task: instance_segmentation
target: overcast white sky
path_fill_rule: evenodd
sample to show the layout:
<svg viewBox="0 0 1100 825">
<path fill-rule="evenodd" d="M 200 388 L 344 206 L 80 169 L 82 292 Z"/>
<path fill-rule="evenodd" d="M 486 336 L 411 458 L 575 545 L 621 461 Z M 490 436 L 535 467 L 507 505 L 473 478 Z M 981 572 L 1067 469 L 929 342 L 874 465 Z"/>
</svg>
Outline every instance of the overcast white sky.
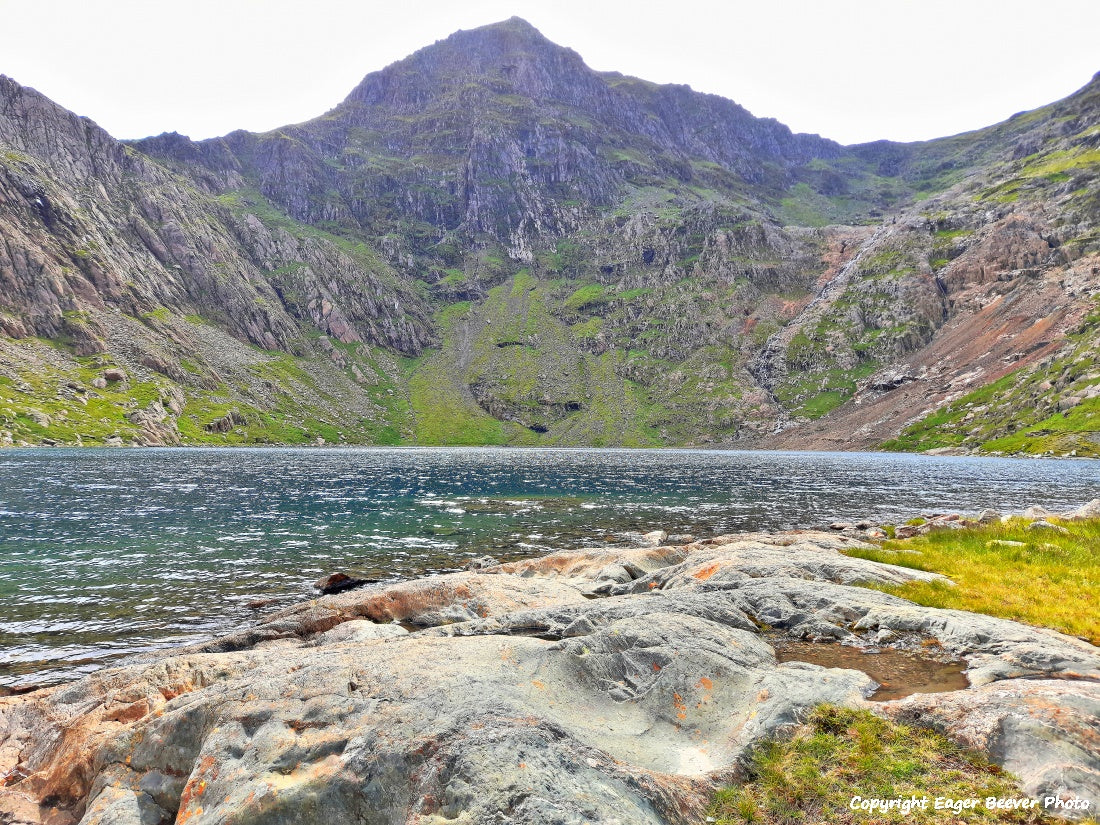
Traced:
<svg viewBox="0 0 1100 825">
<path fill-rule="evenodd" d="M 878 139 L 915 140 L 948 135 L 994 123 L 1014 113 L 1056 100 L 1083 86 L 1100 67 L 1100 0 L 756 0 L 636 2 L 613 0 L 319 0 L 0 0 L 0 71 L 98 123 L 118 138 L 133 138 L 174 130 L 202 139 L 242 128 L 259 131 L 315 117 L 341 101 L 363 76 L 453 32 L 520 15 L 555 42 L 573 48 L 595 69 L 620 71 L 654 81 L 682 83 L 731 98 L 759 116 L 775 117 L 797 131 L 815 132 L 848 144 Z"/>
</svg>

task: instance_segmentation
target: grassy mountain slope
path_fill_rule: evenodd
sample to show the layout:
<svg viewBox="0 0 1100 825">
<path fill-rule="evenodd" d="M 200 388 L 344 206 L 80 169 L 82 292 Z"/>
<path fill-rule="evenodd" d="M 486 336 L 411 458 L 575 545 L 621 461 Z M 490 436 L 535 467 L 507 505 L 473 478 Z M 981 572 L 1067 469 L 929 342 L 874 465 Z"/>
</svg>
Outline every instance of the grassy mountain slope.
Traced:
<svg viewBox="0 0 1100 825">
<path fill-rule="evenodd" d="M 937 446 L 1090 454 L 1097 425 L 1090 395 L 1096 329 L 1086 321 L 1098 290 L 1098 81 L 1066 100 L 975 133 L 919 144 L 840 145 L 764 120 L 721 98 L 586 68 L 580 57 L 516 19 L 452 36 L 364 79 L 343 104 L 318 119 L 263 134 L 237 133 L 202 143 L 169 134 L 125 145 L 5 78 L 0 86 L 0 221 L 6 243 L 0 260 L 0 441 L 47 443 L 350 443 L 826 446 L 916 449 Z M 1025 399 L 1037 400 L 1035 415 L 1011 414 Z M 1074 410 L 1064 426 L 1050 420 L 1060 406 Z M 126 372 L 121 382 L 103 378 L 114 367 Z M 958 429 L 982 416 L 975 435 Z"/>
</svg>

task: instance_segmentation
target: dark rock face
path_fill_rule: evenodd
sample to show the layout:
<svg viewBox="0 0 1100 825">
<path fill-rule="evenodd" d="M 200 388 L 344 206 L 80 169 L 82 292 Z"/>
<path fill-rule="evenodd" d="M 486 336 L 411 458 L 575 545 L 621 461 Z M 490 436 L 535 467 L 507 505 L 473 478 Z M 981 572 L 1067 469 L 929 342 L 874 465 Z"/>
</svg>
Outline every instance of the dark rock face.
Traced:
<svg viewBox="0 0 1100 825">
<path fill-rule="evenodd" d="M 436 239 L 454 231 L 469 244 L 486 235 L 524 259 L 539 245 L 579 228 L 592 211 L 616 204 L 625 187 L 670 177 L 685 183 L 698 179 L 691 164 L 709 163 L 725 169 L 729 185 L 783 185 L 793 167 L 818 158 L 839 158 L 846 152 L 836 143 L 810 135 L 795 135 L 778 121 L 758 119 L 733 102 L 681 86 L 659 86 L 619 75 L 594 73 L 575 52 L 552 44 L 527 23 L 515 18 L 504 23 L 456 34 L 366 78 L 339 107 L 318 120 L 259 136 L 241 132 L 195 145 L 175 135 L 137 142 L 142 151 L 217 175 L 231 186 L 242 176 L 296 220 L 311 223 L 334 222 L 362 227 L 377 235 L 419 223 L 433 227 Z"/>
<path fill-rule="evenodd" d="M 239 411 L 233 410 L 222 417 L 205 425 L 205 429 L 209 432 L 214 433 L 226 433 L 232 430 L 233 428 L 247 423 L 247 419 L 242 416 Z"/>
</svg>

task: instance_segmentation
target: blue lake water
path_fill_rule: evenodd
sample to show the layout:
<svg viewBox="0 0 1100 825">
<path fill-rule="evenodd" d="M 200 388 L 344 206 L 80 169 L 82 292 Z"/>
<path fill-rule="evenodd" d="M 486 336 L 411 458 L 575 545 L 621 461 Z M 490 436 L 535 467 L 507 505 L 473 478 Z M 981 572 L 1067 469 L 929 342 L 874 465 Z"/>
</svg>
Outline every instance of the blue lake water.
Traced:
<svg viewBox="0 0 1100 825">
<path fill-rule="evenodd" d="M 486 554 L 502 558 L 621 541 L 624 533 L 656 529 L 705 536 L 723 532 L 820 526 L 835 520 L 868 518 L 885 524 L 928 512 L 1075 506 L 1100 494 L 1100 464 L 1088 461 L 945 458 L 891 454 L 441 448 L 403 449 L 232 449 L 71 450 L 21 449 L 0 451 L 0 688 L 46 683 L 79 675 L 129 653 L 198 640 L 230 629 L 256 615 L 249 602 L 275 599 L 268 608 L 315 595 L 310 584 L 321 575 L 339 570 L 376 578 L 394 578 L 462 567 L 469 558 Z"/>
</svg>

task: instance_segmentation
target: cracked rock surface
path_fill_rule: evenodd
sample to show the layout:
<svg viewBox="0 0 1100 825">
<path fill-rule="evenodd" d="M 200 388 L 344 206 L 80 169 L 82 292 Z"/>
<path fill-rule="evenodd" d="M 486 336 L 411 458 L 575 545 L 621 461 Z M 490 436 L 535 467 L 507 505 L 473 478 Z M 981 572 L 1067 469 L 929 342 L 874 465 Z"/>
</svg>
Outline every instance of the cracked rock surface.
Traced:
<svg viewBox="0 0 1100 825">
<path fill-rule="evenodd" d="M 0 700 L 0 822 L 37 824 L 280 823 L 684 823 L 700 821 L 714 787 L 737 776 L 740 761 L 754 742 L 784 733 L 818 702 L 864 705 L 906 722 L 932 725 L 970 747 L 980 748 L 1021 778 L 1026 793 L 1100 798 L 1100 650 L 1078 639 L 1000 619 L 920 606 L 852 583 L 892 583 L 934 575 L 842 556 L 839 550 L 859 544 L 849 536 L 801 531 L 723 537 L 681 546 L 578 551 L 460 573 L 355 589 L 284 610 L 231 637 L 139 659 L 66 685 Z M 864 646 L 932 646 L 967 663 L 971 688 L 880 703 L 866 702 L 876 683 L 862 671 L 775 660 L 775 635 Z"/>
</svg>

